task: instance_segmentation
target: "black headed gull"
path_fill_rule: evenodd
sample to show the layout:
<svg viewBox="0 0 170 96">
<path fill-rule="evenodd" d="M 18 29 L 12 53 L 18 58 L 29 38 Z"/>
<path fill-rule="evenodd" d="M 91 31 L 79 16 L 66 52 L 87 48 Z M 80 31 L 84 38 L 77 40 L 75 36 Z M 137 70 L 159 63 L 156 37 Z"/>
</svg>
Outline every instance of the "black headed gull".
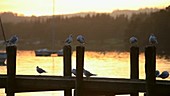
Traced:
<svg viewBox="0 0 170 96">
<path fill-rule="evenodd" d="M 72 69 L 71 71 L 76 77 L 76 69 Z"/>
<path fill-rule="evenodd" d="M 70 34 L 68 38 L 65 40 L 65 44 L 69 45 L 69 43 L 70 45 L 73 40 L 72 35 L 73 34 Z"/>
<path fill-rule="evenodd" d="M 149 43 L 152 44 L 158 44 L 158 42 L 156 36 L 153 34 L 151 34 L 149 38 Z"/>
<path fill-rule="evenodd" d="M 8 41 L 7 39 L 7 45 L 16 45 L 17 41 L 18 43 L 18 39 L 17 35 L 12 36 Z"/>
<path fill-rule="evenodd" d="M 167 71 L 163 71 L 158 77 L 162 78 L 163 79 L 167 78 L 168 76 L 169 78 L 169 72 Z"/>
<path fill-rule="evenodd" d="M 36 70 L 37 72 L 41 74 L 42 73 L 48 73 L 46 71 L 38 66 L 37 65 Z"/>
<path fill-rule="evenodd" d="M 156 70 L 155 75 L 157 77 L 159 77 L 160 73 L 159 70 Z"/>
<path fill-rule="evenodd" d="M 96 76 L 96 74 L 94 74 L 84 69 L 83 71 L 84 75 L 88 78 L 91 76 Z"/>
<path fill-rule="evenodd" d="M 136 45 L 138 40 L 137 39 L 136 37 L 131 37 L 129 40 L 129 41 L 132 45 Z"/>
<path fill-rule="evenodd" d="M 85 40 L 83 36 L 82 35 L 78 35 L 77 37 L 77 41 L 82 44 L 85 44 Z"/>
</svg>

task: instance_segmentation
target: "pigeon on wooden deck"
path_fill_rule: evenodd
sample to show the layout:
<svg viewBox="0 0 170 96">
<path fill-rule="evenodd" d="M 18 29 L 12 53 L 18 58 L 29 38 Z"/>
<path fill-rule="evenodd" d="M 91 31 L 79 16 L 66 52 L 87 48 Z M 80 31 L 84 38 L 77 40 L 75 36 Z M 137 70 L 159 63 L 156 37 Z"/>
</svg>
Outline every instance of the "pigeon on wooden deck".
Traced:
<svg viewBox="0 0 170 96">
<path fill-rule="evenodd" d="M 72 69 L 71 71 L 76 77 L 76 69 Z"/>
<path fill-rule="evenodd" d="M 92 76 L 97 76 L 97 74 L 94 74 L 84 69 L 83 71 L 84 75 L 88 78 Z"/>
<path fill-rule="evenodd" d="M 18 39 L 17 35 L 12 36 L 9 40 L 6 41 L 8 42 L 6 42 L 8 46 L 12 46 L 17 44 L 15 43 L 17 43 L 19 39 Z"/>
<path fill-rule="evenodd" d="M 73 40 L 72 34 L 70 34 L 68 38 L 65 40 L 65 44 L 68 45 L 70 45 Z"/>
<path fill-rule="evenodd" d="M 77 37 L 77 41 L 82 44 L 85 44 L 85 39 L 82 35 L 78 35 Z"/>
<path fill-rule="evenodd" d="M 138 41 L 136 37 L 135 38 L 134 36 L 129 39 L 130 44 L 135 45 L 137 45 L 137 41 Z"/>
<path fill-rule="evenodd" d="M 38 66 L 37 65 L 36 70 L 39 74 L 44 73 L 48 73 L 46 71 Z"/>
<path fill-rule="evenodd" d="M 154 44 L 158 44 L 158 42 L 156 36 L 153 34 L 151 34 L 149 38 L 149 43 L 153 45 Z"/>
</svg>

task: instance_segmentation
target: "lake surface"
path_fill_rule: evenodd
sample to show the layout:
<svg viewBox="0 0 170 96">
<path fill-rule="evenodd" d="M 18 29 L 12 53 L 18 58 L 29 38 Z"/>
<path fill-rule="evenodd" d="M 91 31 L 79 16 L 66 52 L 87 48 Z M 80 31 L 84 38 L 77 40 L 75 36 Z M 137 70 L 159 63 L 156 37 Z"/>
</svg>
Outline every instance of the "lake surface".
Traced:
<svg viewBox="0 0 170 96">
<path fill-rule="evenodd" d="M 130 78 L 130 57 L 129 52 L 107 52 L 103 53 L 99 52 L 94 52 L 86 51 L 85 54 L 84 64 L 84 68 L 88 70 L 93 73 L 97 74 L 97 77 L 101 77 L 120 78 Z M 63 57 L 58 57 L 54 55 L 50 57 L 36 57 L 34 53 L 34 51 L 17 51 L 17 59 L 16 74 L 19 75 L 39 75 L 36 71 L 36 66 L 38 66 L 42 68 L 48 72 L 43 74 L 41 75 L 52 75 L 63 76 Z M 64 96 L 63 91 L 50 91 L 46 92 L 42 92 L 16 93 L 15 92 L 16 96 L 38 96 L 36 95 L 43 96 Z M 158 57 L 157 55 L 157 58 L 156 63 L 157 61 L 156 68 L 157 70 L 161 71 L 161 72 L 166 70 L 166 71 L 170 72 L 170 59 L 166 59 L 163 57 Z M 144 79 L 145 77 L 145 69 L 144 71 L 145 59 L 143 52 L 141 55 L 140 53 L 139 62 L 140 75 L 139 77 L 140 79 Z M 72 57 L 72 68 L 76 68 L 76 52 L 73 52 Z M 0 66 L 0 74 L 5 74 L 7 73 L 6 66 Z M 0 96 L 6 96 L 5 91 L 4 89 L 0 89 Z M 163 79 L 166 80 L 170 80 L 170 77 L 166 78 L 168 79 Z M 125 96 L 130 96 L 128 95 L 122 95 Z M 141 94 L 139 95 L 143 96 L 143 94 Z M 159 80 L 161 79 L 159 78 L 158 78 Z"/>
</svg>

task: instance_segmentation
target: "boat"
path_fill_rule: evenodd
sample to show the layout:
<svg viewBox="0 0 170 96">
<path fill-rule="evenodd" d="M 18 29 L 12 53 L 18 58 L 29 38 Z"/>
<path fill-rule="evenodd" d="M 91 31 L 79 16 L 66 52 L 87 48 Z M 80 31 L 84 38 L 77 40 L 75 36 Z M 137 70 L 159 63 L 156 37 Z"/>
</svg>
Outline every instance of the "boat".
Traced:
<svg viewBox="0 0 170 96">
<path fill-rule="evenodd" d="M 43 49 L 39 49 L 34 51 L 36 56 L 51 56 L 52 52 L 52 51 L 45 48 Z"/>
<path fill-rule="evenodd" d="M 58 51 L 53 50 L 49 50 L 45 48 L 43 49 L 39 49 L 34 51 L 36 56 L 51 56 L 53 54 L 57 54 L 57 56 L 63 56 L 63 49 L 57 50 Z"/>
<path fill-rule="evenodd" d="M 63 49 L 59 49 L 61 50 L 58 50 L 56 54 L 58 55 L 56 56 L 63 56 Z"/>
<path fill-rule="evenodd" d="M 6 66 L 5 62 L 7 58 L 7 54 L 4 52 L 0 52 L 0 66 Z"/>
</svg>

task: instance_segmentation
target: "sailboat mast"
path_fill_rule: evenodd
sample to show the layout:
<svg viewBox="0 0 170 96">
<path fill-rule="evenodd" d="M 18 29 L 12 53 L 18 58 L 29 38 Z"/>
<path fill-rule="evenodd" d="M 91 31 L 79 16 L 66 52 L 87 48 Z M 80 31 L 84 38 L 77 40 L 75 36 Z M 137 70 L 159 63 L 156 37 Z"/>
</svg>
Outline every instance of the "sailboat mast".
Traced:
<svg viewBox="0 0 170 96">
<path fill-rule="evenodd" d="M 55 11 L 55 0 L 53 0 L 52 7 L 53 5 L 52 10 L 52 21 L 53 19 L 52 24 L 52 50 L 56 49 L 55 48 L 55 19 L 54 21 L 55 17 L 54 19 Z"/>
</svg>

